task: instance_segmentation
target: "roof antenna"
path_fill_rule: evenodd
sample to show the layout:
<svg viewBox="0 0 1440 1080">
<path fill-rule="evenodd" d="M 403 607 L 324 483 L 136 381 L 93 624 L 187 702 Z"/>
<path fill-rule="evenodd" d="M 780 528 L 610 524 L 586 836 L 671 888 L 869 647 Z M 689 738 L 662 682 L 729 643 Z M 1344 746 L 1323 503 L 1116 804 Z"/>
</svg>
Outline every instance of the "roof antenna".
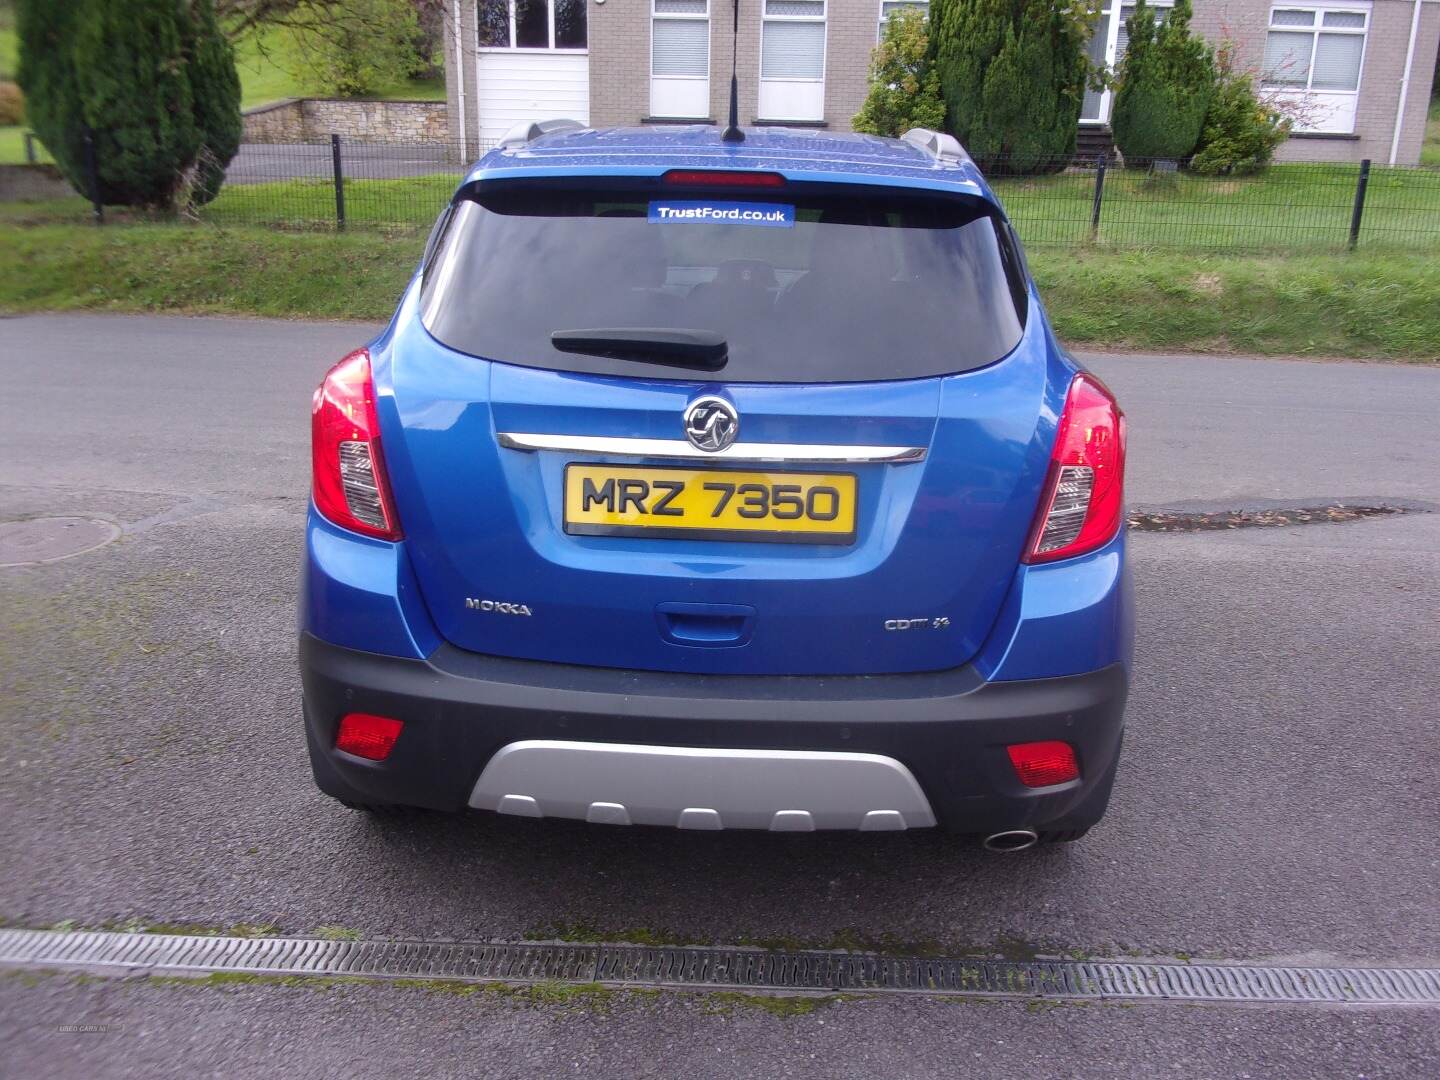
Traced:
<svg viewBox="0 0 1440 1080">
<path fill-rule="evenodd" d="M 736 68 L 738 29 L 739 0 L 733 0 L 732 43 L 732 73 L 730 89 L 729 122 L 721 136 L 723 142 L 744 142 L 745 136 L 738 123 L 738 86 Z"/>
</svg>

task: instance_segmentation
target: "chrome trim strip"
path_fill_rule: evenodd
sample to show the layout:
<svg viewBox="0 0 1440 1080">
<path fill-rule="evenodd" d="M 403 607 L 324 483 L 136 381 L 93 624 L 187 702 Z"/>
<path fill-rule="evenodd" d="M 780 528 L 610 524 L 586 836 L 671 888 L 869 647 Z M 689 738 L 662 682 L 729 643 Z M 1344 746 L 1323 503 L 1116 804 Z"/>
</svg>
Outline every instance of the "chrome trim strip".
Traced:
<svg viewBox="0 0 1440 1080">
<path fill-rule="evenodd" d="M 684 440 L 530 433 L 501 432 L 496 435 L 500 447 L 524 451 L 548 450 L 617 456 L 729 462 L 840 464 L 859 463 L 910 463 L 924 461 L 927 451 L 925 447 L 738 442 L 723 450 L 714 452 L 702 451 Z"/>
</svg>

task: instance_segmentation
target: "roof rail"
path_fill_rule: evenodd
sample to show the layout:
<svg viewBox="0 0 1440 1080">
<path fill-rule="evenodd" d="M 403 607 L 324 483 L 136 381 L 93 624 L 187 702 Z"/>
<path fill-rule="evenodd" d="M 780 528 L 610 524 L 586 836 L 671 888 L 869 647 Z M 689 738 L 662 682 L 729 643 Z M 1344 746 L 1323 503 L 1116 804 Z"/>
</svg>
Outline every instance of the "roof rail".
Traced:
<svg viewBox="0 0 1440 1080">
<path fill-rule="evenodd" d="M 932 156 L 939 162 L 953 162 L 958 163 L 970 161 L 970 157 L 963 147 L 953 135 L 924 128 L 912 128 L 901 136 L 902 141 L 914 145 Z"/>
<path fill-rule="evenodd" d="M 558 118 L 539 121 L 526 121 L 515 125 L 507 131 L 497 145 L 501 148 L 515 148 L 522 147 L 544 135 L 560 132 L 583 130 L 585 125 L 576 120 Z"/>
</svg>

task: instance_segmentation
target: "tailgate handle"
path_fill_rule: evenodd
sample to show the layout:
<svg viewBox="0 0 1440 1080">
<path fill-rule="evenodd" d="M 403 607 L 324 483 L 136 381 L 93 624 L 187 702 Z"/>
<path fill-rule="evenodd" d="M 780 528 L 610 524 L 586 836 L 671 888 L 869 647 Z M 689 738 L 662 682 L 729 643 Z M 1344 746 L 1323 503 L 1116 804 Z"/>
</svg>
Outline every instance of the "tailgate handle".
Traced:
<svg viewBox="0 0 1440 1080">
<path fill-rule="evenodd" d="M 662 603 L 655 609 L 661 636 L 672 644 L 691 647 L 736 647 L 745 645 L 750 640 L 756 612 L 752 606 L 736 605 L 682 603 Z"/>
</svg>

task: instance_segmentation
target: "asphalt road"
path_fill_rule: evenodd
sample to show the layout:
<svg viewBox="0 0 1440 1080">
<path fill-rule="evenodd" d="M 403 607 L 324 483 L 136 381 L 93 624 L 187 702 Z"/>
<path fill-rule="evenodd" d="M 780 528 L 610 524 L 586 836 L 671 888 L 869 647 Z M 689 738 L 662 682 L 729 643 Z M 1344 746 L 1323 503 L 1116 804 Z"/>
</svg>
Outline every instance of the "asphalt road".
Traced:
<svg viewBox="0 0 1440 1080">
<path fill-rule="evenodd" d="M 441 174 L 451 175 L 457 184 L 469 165 L 454 156 L 456 148 L 445 144 L 428 145 L 420 143 L 390 144 L 347 141 L 342 144 L 342 174 L 353 179 L 394 179 Z M 227 182 L 240 184 L 297 179 L 333 180 L 334 170 L 332 148 L 328 141 L 321 143 L 242 144 L 226 171 Z"/>
<path fill-rule="evenodd" d="M 1436 671 L 1440 671 L 1440 514 L 1416 513 L 1358 523 L 1132 537 L 1141 629 L 1126 754 L 1109 818 L 1083 843 L 1003 858 L 959 849 L 939 835 L 698 835 L 463 816 L 374 821 L 322 799 L 309 784 L 293 658 L 293 602 L 306 488 L 308 395 L 324 369 L 372 328 L 256 321 L 37 315 L 0 322 L 0 521 L 47 513 L 112 517 L 126 532 L 108 548 L 48 566 L 0 570 L 0 918 L 26 925 L 269 923 L 294 934 L 337 925 L 367 936 L 473 939 L 576 930 L 725 942 L 765 938 L 820 945 L 853 938 L 903 948 L 1432 964 L 1440 962 L 1440 811 L 1434 796 Z M 1440 1043 L 1436 1014 L 1413 1010 L 1066 1007 L 1050 1009 L 893 999 L 837 1003 L 791 1019 L 682 994 L 553 1005 L 372 987 L 189 986 L 0 977 L 0 1039 L 18 1076 L 191 1072 L 484 1073 L 921 1075 L 976 1070 L 1043 1075 L 1417 1075 L 1432 1071 Z M 1210 508 L 1354 501 L 1440 505 L 1440 371 L 1391 365 L 1132 356 L 1094 359 L 1131 416 L 1130 501 L 1144 507 Z M 67 1036 L 62 1023 L 117 1023 L 122 1031 Z"/>
</svg>

